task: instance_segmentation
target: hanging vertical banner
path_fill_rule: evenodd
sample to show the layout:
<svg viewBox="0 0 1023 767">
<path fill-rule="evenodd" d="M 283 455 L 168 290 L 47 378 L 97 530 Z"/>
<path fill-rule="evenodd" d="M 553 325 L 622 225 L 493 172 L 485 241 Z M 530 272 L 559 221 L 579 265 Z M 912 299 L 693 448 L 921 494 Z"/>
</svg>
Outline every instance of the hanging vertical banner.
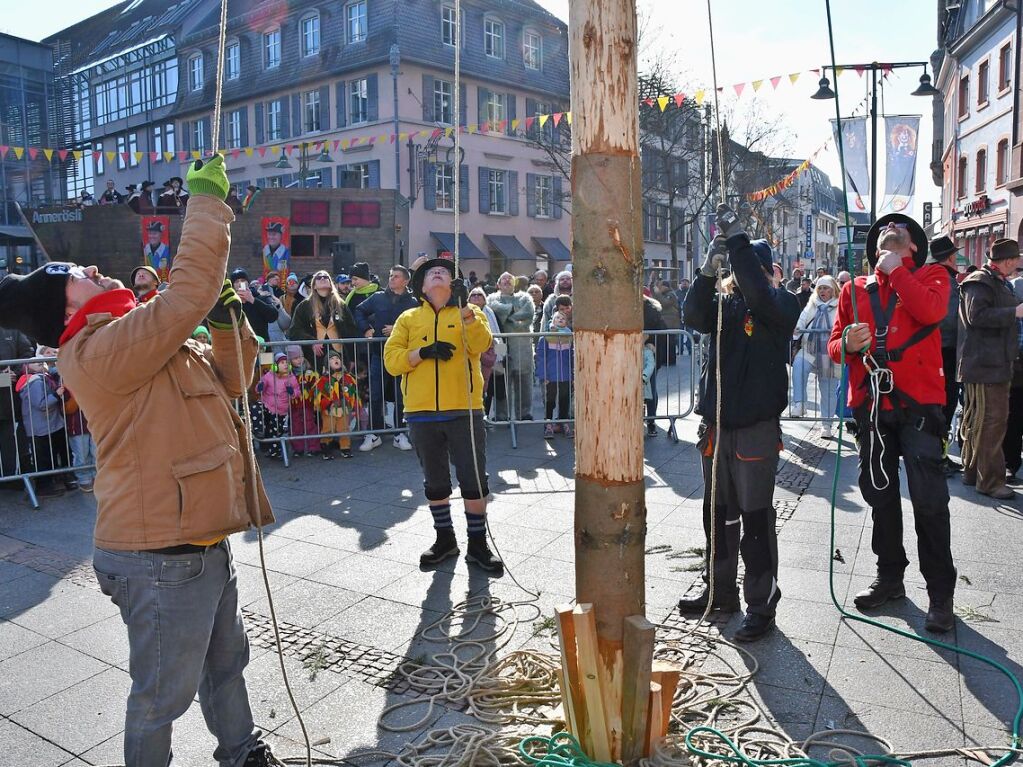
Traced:
<svg viewBox="0 0 1023 767">
<path fill-rule="evenodd" d="M 885 117 L 885 132 L 887 153 L 884 212 L 901 212 L 911 205 L 915 190 L 915 177 L 918 146 L 919 115 Z"/>
<path fill-rule="evenodd" d="M 285 217 L 262 217 L 263 242 L 262 255 L 264 270 L 263 274 L 264 278 L 271 272 L 278 272 L 281 276 L 282 283 L 286 280 L 291 259 L 290 250 L 290 220 Z"/>
<path fill-rule="evenodd" d="M 155 269 L 161 282 L 167 282 L 172 258 L 169 247 L 169 234 L 170 222 L 168 216 L 142 216 L 141 220 L 143 251 L 143 265 L 147 265 Z"/>
<path fill-rule="evenodd" d="M 870 179 L 867 156 L 866 117 L 842 118 L 842 133 L 841 137 L 845 168 L 851 199 L 857 210 L 866 211 L 864 197 L 869 196 Z M 831 120 L 837 148 L 839 138 L 837 121 Z"/>
</svg>

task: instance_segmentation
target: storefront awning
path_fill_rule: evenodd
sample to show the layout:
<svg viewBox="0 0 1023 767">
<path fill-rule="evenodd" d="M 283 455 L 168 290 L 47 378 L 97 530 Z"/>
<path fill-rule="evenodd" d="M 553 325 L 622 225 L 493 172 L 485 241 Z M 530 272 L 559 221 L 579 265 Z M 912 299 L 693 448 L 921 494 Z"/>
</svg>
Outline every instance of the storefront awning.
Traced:
<svg viewBox="0 0 1023 767">
<path fill-rule="evenodd" d="M 487 234 L 485 236 L 491 243 L 504 257 L 510 261 L 526 261 L 531 263 L 535 261 L 535 255 L 529 252 L 515 236 L 507 235 L 493 235 Z"/>
<path fill-rule="evenodd" d="M 571 253 L 569 249 L 559 238 L 543 237 L 534 237 L 533 240 L 540 252 L 545 253 L 552 259 L 556 261 L 567 262 L 571 262 Z"/>
<path fill-rule="evenodd" d="M 0 241 L 4 244 L 31 244 L 34 240 L 31 232 L 27 226 L 6 225 L 0 227 Z"/>
<path fill-rule="evenodd" d="M 460 232 L 459 239 L 459 259 L 481 259 L 486 260 L 486 256 L 469 238 L 466 234 Z M 444 250 L 454 253 L 455 249 L 454 233 L 444 232 L 431 232 L 431 236 L 439 243 Z"/>
</svg>

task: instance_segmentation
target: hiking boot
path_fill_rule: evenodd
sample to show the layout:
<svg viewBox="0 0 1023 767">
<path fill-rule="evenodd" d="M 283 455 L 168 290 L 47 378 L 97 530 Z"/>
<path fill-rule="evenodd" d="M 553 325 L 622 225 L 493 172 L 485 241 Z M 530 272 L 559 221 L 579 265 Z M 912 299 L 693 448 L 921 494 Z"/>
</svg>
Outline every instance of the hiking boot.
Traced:
<svg viewBox="0 0 1023 767">
<path fill-rule="evenodd" d="M 978 493 L 998 500 L 1010 500 L 1016 497 L 1015 491 L 1005 485 L 1003 485 L 988 491 L 977 490 Z"/>
<path fill-rule="evenodd" d="M 854 598 L 854 605 L 860 609 L 870 609 L 879 607 L 888 601 L 905 598 L 906 594 L 902 580 L 876 578 L 868 588 L 857 593 Z"/>
<path fill-rule="evenodd" d="M 285 763 L 281 761 L 273 755 L 269 745 L 265 743 L 259 743 L 248 755 L 242 767 L 285 767 Z"/>
<path fill-rule="evenodd" d="M 420 566 L 433 566 L 458 555 L 459 551 L 453 528 L 436 528 L 436 539 L 432 546 L 420 555 Z"/>
<path fill-rule="evenodd" d="M 727 613 L 737 612 L 740 608 L 738 590 L 724 591 L 716 590 L 711 611 Z M 701 594 L 691 598 L 683 598 L 679 600 L 678 605 L 679 611 L 684 614 L 703 614 L 707 607 L 708 590 L 704 590 Z"/>
<path fill-rule="evenodd" d="M 936 633 L 946 633 L 954 627 L 955 619 L 953 607 L 953 597 L 940 600 L 931 599 L 930 604 L 925 621 L 925 628 L 929 631 Z"/>
<path fill-rule="evenodd" d="M 761 638 L 769 632 L 775 627 L 775 617 L 758 614 L 748 613 L 744 618 L 740 627 L 733 636 L 734 640 L 740 642 L 752 642 Z"/>
<path fill-rule="evenodd" d="M 652 420 L 648 422 L 646 430 L 646 436 L 657 436 L 657 429 L 655 421 Z"/>
<path fill-rule="evenodd" d="M 487 541 L 484 536 L 469 539 L 466 556 L 466 561 L 475 564 L 488 573 L 499 577 L 504 574 L 504 566 L 502 560 L 495 555 L 489 548 Z"/>
</svg>

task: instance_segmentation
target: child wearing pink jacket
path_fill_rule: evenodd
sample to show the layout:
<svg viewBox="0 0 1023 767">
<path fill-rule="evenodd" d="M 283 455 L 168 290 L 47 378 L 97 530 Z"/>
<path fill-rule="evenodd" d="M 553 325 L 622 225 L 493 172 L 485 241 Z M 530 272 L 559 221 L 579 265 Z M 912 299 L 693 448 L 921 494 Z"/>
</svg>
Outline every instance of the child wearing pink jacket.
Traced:
<svg viewBox="0 0 1023 767">
<path fill-rule="evenodd" d="M 291 370 L 287 355 L 283 352 L 277 352 L 274 358 L 274 365 L 262 377 L 257 385 L 256 389 L 260 396 L 260 400 L 265 409 L 264 416 L 264 440 L 271 440 L 281 437 L 286 433 L 290 402 L 298 389 L 298 382 Z M 267 457 L 279 458 L 281 454 L 281 444 L 278 440 L 263 444 Z"/>
</svg>

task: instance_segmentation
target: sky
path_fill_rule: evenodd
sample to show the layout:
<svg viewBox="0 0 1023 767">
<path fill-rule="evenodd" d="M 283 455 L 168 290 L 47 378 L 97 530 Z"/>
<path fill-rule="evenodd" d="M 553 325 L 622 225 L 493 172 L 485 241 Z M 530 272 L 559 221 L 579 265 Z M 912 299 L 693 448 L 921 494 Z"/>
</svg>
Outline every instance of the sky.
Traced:
<svg viewBox="0 0 1023 767">
<path fill-rule="evenodd" d="M 831 62 L 824 0 L 712 0 L 719 86 L 725 87 L 722 109 L 741 113 L 755 105 L 767 117 L 781 117 L 790 132 L 790 156 L 807 158 L 831 137 L 829 119 L 834 117 L 834 101 L 815 101 L 808 98 L 817 88 L 817 77 L 810 70 Z M 927 61 L 936 46 L 936 13 L 934 0 L 832 0 L 836 57 L 838 65 L 898 61 Z M 712 83 L 706 0 L 637 0 L 642 27 L 647 30 L 641 41 L 640 61 L 671 60 L 682 92 L 691 93 Z M 915 216 L 920 217 L 920 204 L 927 199 L 935 203 L 935 219 L 939 216 L 940 190 L 932 183 L 929 165 L 932 139 L 931 100 L 908 95 L 917 87 L 922 69 L 896 70 L 883 87 L 884 114 L 921 114 Z M 0 31 L 35 41 L 115 4 L 109 0 L 48 0 L 45 13 L 9 14 L 0 25 Z M 862 77 L 850 69 L 837 80 L 844 116 L 867 95 L 868 74 Z M 837 185 L 841 185 L 837 152 L 830 148 L 814 160 Z M 539 4 L 569 22 L 569 0 L 537 0 Z M 757 94 L 748 84 L 737 99 L 732 84 L 765 80 Z M 783 76 L 776 90 L 771 88 L 770 77 Z M 794 85 L 789 82 L 788 74 L 802 72 Z"/>
</svg>

